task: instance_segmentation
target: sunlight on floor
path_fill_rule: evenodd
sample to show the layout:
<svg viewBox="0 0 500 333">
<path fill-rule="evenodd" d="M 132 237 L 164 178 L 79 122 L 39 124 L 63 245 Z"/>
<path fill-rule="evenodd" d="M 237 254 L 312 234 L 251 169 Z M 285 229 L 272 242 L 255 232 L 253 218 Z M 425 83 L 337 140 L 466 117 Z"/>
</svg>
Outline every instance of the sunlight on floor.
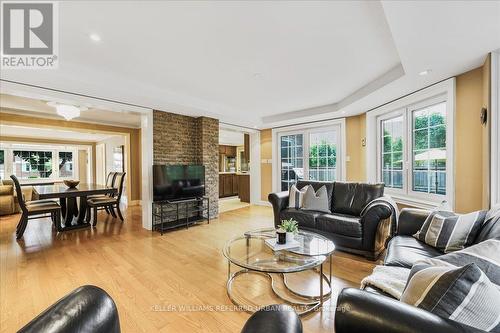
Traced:
<svg viewBox="0 0 500 333">
<path fill-rule="evenodd" d="M 220 198 L 219 201 L 219 212 L 221 213 L 238 209 L 249 206 L 249 203 L 241 202 L 239 198 L 237 197 L 230 197 L 228 198 Z"/>
</svg>

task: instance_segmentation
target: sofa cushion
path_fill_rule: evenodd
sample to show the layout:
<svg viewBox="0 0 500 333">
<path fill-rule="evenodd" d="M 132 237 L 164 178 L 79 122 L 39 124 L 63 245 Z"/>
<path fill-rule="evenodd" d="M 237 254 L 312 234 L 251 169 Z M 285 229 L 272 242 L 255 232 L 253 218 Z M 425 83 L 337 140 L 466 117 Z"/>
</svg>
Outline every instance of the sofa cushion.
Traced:
<svg viewBox="0 0 500 333">
<path fill-rule="evenodd" d="M 422 259 L 431 258 L 442 255 L 443 253 L 432 247 L 418 240 L 411 236 L 396 236 L 389 242 L 385 259 L 384 264 L 390 266 L 395 266 L 411 268 L 415 262 Z"/>
<path fill-rule="evenodd" d="M 329 208 L 332 206 L 332 199 L 334 186 L 334 182 L 328 182 L 304 180 L 298 180 L 296 184 L 297 188 L 300 189 L 308 185 L 312 186 L 315 192 L 319 190 L 322 186 L 325 186 L 327 191 Z"/>
<path fill-rule="evenodd" d="M 417 239 L 446 253 L 460 250 L 471 245 L 475 239 L 485 219 L 487 211 L 481 211 L 460 215 L 446 211 L 433 211 L 427 218 L 421 228 L 414 236 Z"/>
<path fill-rule="evenodd" d="M 373 200 L 383 196 L 384 192 L 384 183 L 378 184 L 355 183 L 345 182 L 335 182 L 333 193 L 333 207 L 332 211 L 336 213 L 358 216 L 360 215 L 364 207 Z"/>
<path fill-rule="evenodd" d="M 316 219 L 319 215 L 325 213 L 314 211 L 306 211 L 298 209 L 292 208 L 288 208 L 280 211 L 280 220 L 286 219 L 290 219 L 292 218 L 298 222 L 299 227 L 312 228 L 316 228 Z"/>
<path fill-rule="evenodd" d="M 340 214 L 325 214 L 317 217 L 316 222 L 316 226 L 319 230 L 323 231 L 352 237 L 362 238 L 362 226 L 360 222 L 360 218 L 352 216 Z"/>
<path fill-rule="evenodd" d="M 485 218 L 485 220 L 474 242 L 475 243 L 479 243 L 489 239 L 500 239 L 500 204 L 497 204 L 489 210 Z"/>
<path fill-rule="evenodd" d="M 303 200 L 303 205 L 302 209 L 305 210 L 320 211 L 326 213 L 331 213 L 330 209 L 330 205 L 328 201 L 328 196 L 326 186 L 323 186 L 315 192 L 314 188 L 311 186 L 307 186 L 306 189 Z"/>
<path fill-rule="evenodd" d="M 492 283 L 476 264 L 471 263 L 461 267 L 429 265 L 425 263 L 417 263 L 411 270 L 406 288 L 401 298 L 402 302 L 418 307 L 444 318 L 450 319 L 485 331 L 500 332 L 500 291 L 496 285 Z"/>
</svg>

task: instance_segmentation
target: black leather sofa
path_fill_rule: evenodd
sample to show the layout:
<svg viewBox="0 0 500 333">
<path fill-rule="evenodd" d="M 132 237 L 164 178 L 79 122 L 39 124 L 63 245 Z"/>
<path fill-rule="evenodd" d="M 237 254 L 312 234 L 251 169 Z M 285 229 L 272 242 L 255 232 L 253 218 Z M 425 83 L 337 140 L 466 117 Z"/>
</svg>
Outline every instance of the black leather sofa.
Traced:
<svg viewBox="0 0 500 333">
<path fill-rule="evenodd" d="M 369 287 L 364 290 L 349 288 L 343 290 L 338 297 L 335 321 L 335 328 L 337 333 L 357 332 L 406 333 L 417 332 L 421 333 L 438 332 L 446 333 L 457 332 L 484 332 L 463 324 L 437 316 L 429 312 L 401 302 L 373 287 Z M 435 257 L 444 254 L 437 250 L 415 239 L 412 235 L 421 228 L 430 211 L 415 209 L 403 209 L 400 214 L 396 235 L 388 243 L 384 265 L 411 268 L 416 261 L 420 259 Z M 476 244 L 489 239 L 500 238 L 500 215 L 486 220 L 474 242 Z"/>
<path fill-rule="evenodd" d="M 120 327 L 119 318 L 116 306 L 111 297 L 103 290 L 95 286 L 87 285 L 78 288 L 51 306 L 18 331 L 20 333 L 120 333 Z M 289 305 L 270 305 L 262 308 L 250 317 L 242 329 L 241 333 L 302 333 L 302 324 L 298 315 Z"/>
<path fill-rule="evenodd" d="M 111 297 L 103 290 L 95 286 L 87 285 L 78 288 L 55 303 L 35 318 L 25 326 L 19 330 L 19 333 L 40 333 L 38 332 L 51 333 L 89 332 L 96 333 L 120 333 L 120 326 L 118 312 L 115 304 Z"/>
<path fill-rule="evenodd" d="M 311 184 L 316 191 L 322 186 L 326 186 L 331 214 L 315 211 L 309 211 L 292 208 L 288 208 L 289 200 L 288 191 L 269 194 L 268 199 L 273 206 L 275 227 L 279 225 L 282 219 L 288 219 L 292 218 L 297 221 L 301 229 L 314 231 L 327 237 L 335 243 L 337 249 L 347 252 L 362 255 L 372 260 L 376 259 L 384 249 L 386 241 L 390 234 L 396 231 L 396 215 L 390 205 L 384 198 L 384 184 L 349 183 L 343 182 L 321 182 L 299 180 L 296 185 L 298 189 Z"/>
</svg>

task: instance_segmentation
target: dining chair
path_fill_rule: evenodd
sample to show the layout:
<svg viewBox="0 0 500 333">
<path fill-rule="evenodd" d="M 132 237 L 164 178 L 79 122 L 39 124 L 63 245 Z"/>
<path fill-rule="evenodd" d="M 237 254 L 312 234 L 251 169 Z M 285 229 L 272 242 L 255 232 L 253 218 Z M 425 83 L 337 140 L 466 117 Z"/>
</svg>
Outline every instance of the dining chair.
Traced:
<svg viewBox="0 0 500 333">
<path fill-rule="evenodd" d="M 106 183 L 105 183 L 107 187 L 116 187 L 115 184 L 116 176 L 117 172 L 109 172 L 106 178 Z M 96 195 L 91 195 L 87 197 L 87 199 L 98 198 L 102 198 L 112 196 L 108 194 L 94 194 Z M 110 210 L 106 207 L 104 207 L 105 210 L 108 215 L 110 214 Z"/>
<path fill-rule="evenodd" d="M 11 175 L 15 188 L 19 206 L 20 206 L 22 214 L 19 222 L 16 228 L 16 239 L 20 239 L 22 237 L 27 226 L 28 220 L 33 219 L 37 219 L 47 217 L 51 217 L 52 221 L 55 225 L 57 231 L 61 231 L 61 207 L 57 202 L 50 200 L 35 200 L 26 202 L 18 179 L 15 175 Z"/>
<path fill-rule="evenodd" d="M 91 198 L 87 200 L 88 207 L 86 216 L 87 222 L 90 222 L 91 210 L 93 211 L 93 226 L 97 225 L 97 214 L 98 210 L 104 209 L 108 210 L 115 219 L 117 216 L 114 211 L 115 207 L 119 217 L 123 222 L 124 219 L 119 206 L 121 198 L 123 191 L 123 187 L 126 173 L 121 173 L 116 173 L 114 184 L 116 184 L 119 186 L 115 186 L 118 190 L 116 196 L 108 196 Z"/>
</svg>

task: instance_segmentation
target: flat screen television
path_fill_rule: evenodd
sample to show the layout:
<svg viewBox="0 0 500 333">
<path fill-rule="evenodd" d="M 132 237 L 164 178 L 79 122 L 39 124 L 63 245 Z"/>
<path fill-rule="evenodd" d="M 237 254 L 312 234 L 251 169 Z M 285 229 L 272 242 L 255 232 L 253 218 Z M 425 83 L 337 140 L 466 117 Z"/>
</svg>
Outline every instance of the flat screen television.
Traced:
<svg viewBox="0 0 500 333">
<path fill-rule="evenodd" d="M 153 197 L 154 201 L 172 200 L 170 201 L 192 198 L 201 197 L 205 195 L 205 167 L 201 165 L 153 165 Z"/>
</svg>

